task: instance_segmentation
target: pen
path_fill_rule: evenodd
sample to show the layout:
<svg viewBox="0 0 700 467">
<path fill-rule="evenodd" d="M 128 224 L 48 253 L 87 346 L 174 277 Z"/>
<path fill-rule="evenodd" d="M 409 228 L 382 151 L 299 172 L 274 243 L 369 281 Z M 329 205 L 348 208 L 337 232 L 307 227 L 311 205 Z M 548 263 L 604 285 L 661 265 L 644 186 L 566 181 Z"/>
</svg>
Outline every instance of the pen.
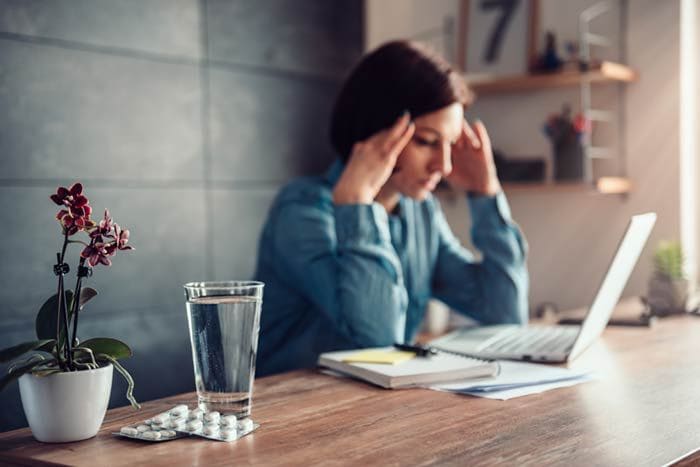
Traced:
<svg viewBox="0 0 700 467">
<path fill-rule="evenodd" d="M 417 356 L 422 357 L 428 357 L 432 356 L 437 355 L 438 351 L 435 349 L 430 347 L 426 347 L 418 345 L 414 345 L 394 343 L 394 347 L 400 350 L 408 351 L 416 353 Z"/>
</svg>

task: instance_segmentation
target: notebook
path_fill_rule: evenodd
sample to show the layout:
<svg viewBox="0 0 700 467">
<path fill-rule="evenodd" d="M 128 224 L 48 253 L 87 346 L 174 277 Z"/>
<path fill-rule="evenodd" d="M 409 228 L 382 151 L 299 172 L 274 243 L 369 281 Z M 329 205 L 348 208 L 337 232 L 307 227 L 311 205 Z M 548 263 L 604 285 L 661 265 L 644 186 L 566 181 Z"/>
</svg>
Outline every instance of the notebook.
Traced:
<svg viewBox="0 0 700 467">
<path fill-rule="evenodd" d="M 385 388 L 400 388 L 448 382 L 474 378 L 492 377 L 498 374 L 499 366 L 497 362 L 486 361 L 442 352 L 430 357 L 414 357 L 394 364 L 380 363 L 350 362 L 356 354 L 371 352 L 375 354 L 383 352 L 390 353 L 396 352 L 405 353 L 398 351 L 392 347 L 330 352 L 321 354 L 318 361 L 319 365 L 366 381 Z"/>
</svg>

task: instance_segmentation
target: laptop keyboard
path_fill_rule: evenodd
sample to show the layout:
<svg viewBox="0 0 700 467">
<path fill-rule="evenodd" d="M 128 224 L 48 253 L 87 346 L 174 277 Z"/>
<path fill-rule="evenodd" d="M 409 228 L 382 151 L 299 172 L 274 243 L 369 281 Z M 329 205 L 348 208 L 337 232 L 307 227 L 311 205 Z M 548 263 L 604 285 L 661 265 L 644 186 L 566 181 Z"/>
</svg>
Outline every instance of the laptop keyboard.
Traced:
<svg viewBox="0 0 700 467">
<path fill-rule="evenodd" d="M 574 326 L 561 326 L 539 327 L 534 326 L 515 329 L 512 331 L 499 334 L 492 339 L 484 343 L 484 346 L 479 349 L 480 352 L 489 353 L 560 353 L 569 351 L 578 333 L 580 327 Z"/>
</svg>

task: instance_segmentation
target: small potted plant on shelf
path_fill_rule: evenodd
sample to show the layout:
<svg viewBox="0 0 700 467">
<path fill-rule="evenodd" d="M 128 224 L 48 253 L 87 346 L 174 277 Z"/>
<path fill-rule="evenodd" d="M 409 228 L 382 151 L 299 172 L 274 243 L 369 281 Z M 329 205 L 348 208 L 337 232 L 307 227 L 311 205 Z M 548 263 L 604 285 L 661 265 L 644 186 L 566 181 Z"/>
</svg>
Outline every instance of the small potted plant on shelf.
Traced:
<svg viewBox="0 0 700 467">
<path fill-rule="evenodd" d="M 81 341 L 78 336 L 78 320 L 84 305 L 97 295 L 97 291 L 83 284 L 98 265 L 111 266 L 111 257 L 119 251 L 133 250 L 128 244 L 129 231 L 115 223 L 106 209 L 99 223 L 91 219 L 92 209 L 80 183 L 75 183 L 70 188 L 61 187 L 49 198 L 61 208 L 56 216 L 61 226 L 63 241 L 53 271 L 57 278 L 57 292 L 40 307 L 35 322 L 37 340 L 22 343 L 0 351 L 0 363 L 11 362 L 7 374 L 0 379 L 0 390 L 13 380 L 18 379 L 23 407 L 33 434 L 37 440 L 47 442 L 64 442 L 81 440 L 95 436 L 101 425 L 108 405 L 114 367 L 126 379 L 128 386 L 126 397 L 135 408 L 140 407 L 133 396 L 133 379 L 118 360 L 132 356 L 132 352 L 128 345 L 116 339 L 104 337 L 93 338 Z M 72 244 L 82 245 L 76 276 L 75 288 L 71 290 L 64 287 L 65 276 L 71 271 L 66 259 L 67 248 Z"/>
<path fill-rule="evenodd" d="M 654 272 L 649 282 L 647 301 L 653 315 L 661 316 L 684 312 L 688 293 L 688 282 L 683 271 L 683 255 L 682 248 L 679 242 L 662 241 L 656 249 L 654 256 Z"/>
</svg>

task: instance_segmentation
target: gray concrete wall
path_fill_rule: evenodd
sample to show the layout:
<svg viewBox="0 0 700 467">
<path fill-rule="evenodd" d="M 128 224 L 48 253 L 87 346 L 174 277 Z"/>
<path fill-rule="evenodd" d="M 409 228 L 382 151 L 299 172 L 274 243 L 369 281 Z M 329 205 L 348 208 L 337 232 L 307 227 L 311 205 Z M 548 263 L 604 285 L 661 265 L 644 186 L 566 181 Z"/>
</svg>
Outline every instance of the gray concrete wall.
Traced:
<svg viewBox="0 0 700 467">
<path fill-rule="evenodd" d="M 322 171 L 333 157 L 327 138 L 327 119 L 341 79 L 362 51 L 362 3 L 358 1 L 290 0 L 119 0 L 0 0 L 0 225 L 6 226 L 0 242 L 0 343 L 2 347 L 33 338 L 33 321 L 38 307 L 56 288 L 52 268 L 60 241 L 60 227 L 53 219 L 57 207 L 47 198 L 58 186 L 81 180 L 97 216 L 108 207 L 118 223 L 129 228 L 135 251 L 117 256 L 111 269 L 98 267 L 88 284 L 101 292 L 81 316 L 81 337 L 112 336 L 130 343 L 136 355 L 124 363 L 136 379 L 136 398 L 144 400 L 195 389 L 181 284 L 192 280 L 248 278 L 253 274 L 257 237 L 268 207 L 280 184 L 294 176 Z M 16 383 L 0 396 L 0 431 L 26 425 Z M 111 406 L 126 405 L 123 382 L 115 375 Z M 79 251 L 76 247 L 68 256 L 74 268 Z"/>
</svg>

